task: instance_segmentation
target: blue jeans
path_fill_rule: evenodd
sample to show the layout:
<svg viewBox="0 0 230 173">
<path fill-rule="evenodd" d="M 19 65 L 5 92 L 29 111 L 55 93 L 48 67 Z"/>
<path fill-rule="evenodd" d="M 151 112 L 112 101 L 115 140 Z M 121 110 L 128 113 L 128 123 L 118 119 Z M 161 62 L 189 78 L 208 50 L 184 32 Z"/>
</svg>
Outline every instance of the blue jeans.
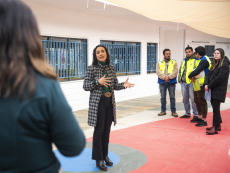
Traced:
<svg viewBox="0 0 230 173">
<path fill-rule="evenodd" d="M 161 111 L 164 112 L 166 111 L 166 91 L 168 88 L 170 99 L 170 105 L 171 111 L 172 113 L 176 112 L 175 101 L 175 84 L 172 84 L 166 83 L 164 84 L 159 84 L 159 87 L 161 95 Z"/>
<path fill-rule="evenodd" d="M 191 115 L 190 110 L 190 105 L 189 98 L 190 98 L 192 106 L 194 116 L 198 116 L 198 113 L 196 105 L 194 101 L 194 92 L 193 85 L 192 83 L 188 84 L 186 82 L 182 82 L 181 84 L 181 88 L 183 99 L 184 106 L 186 114 L 185 112 L 186 115 Z"/>
</svg>

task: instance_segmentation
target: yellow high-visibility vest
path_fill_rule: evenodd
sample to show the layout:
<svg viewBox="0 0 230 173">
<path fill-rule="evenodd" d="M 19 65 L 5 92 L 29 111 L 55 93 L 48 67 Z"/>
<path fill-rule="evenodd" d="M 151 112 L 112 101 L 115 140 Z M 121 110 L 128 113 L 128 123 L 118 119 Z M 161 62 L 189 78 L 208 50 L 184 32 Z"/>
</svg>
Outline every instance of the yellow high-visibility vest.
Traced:
<svg viewBox="0 0 230 173">
<path fill-rule="evenodd" d="M 168 62 L 168 69 L 167 70 L 168 74 L 171 74 L 174 70 L 174 66 L 176 62 L 175 60 L 170 59 Z M 163 74 L 165 74 L 165 70 L 166 62 L 163 60 L 159 61 L 159 63 L 160 69 Z"/>
<path fill-rule="evenodd" d="M 195 79 L 198 80 L 199 80 L 199 84 L 202 85 L 204 84 L 205 78 L 205 74 L 204 77 L 200 79 Z M 205 55 L 206 58 L 209 63 L 209 67 L 208 68 L 210 69 L 212 65 L 211 61 L 207 55 Z M 197 68 L 201 60 L 201 59 L 197 60 L 196 61 L 195 68 Z"/>
<path fill-rule="evenodd" d="M 188 60 L 187 61 L 186 77 L 186 83 L 189 84 L 191 83 L 191 81 L 188 77 L 191 72 L 195 69 L 196 61 L 198 60 L 194 59 L 190 59 Z M 187 60 L 183 60 L 181 65 L 180 76 L 182 78 L 183 73 L 185 69 L 185 61 Z"/>
</svg>

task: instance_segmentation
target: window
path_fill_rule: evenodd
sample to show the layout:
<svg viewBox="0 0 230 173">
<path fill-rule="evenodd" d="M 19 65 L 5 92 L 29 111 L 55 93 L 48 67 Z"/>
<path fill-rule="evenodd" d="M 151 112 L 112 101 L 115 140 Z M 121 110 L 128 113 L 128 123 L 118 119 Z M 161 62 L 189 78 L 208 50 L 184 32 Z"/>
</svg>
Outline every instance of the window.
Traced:
<svg viewBox="0 0 230 173">
<path fill-rule="evenodd" d="M 156 71 L 156 67 L 157 55 L 157 44 L 153 43 L 148 43 L 147 46 L 147 73 L 152 73 Z"/>
<path fill-rule="evenodd" d="M 206 54 L 209 58 L 210 57 L 211 62 L 212 61 L 214 56 L 213 55 L 215 48 L 215 46 L 210 45 L 212 46 L 207 45 L 205 46 Z"/>
<path fill-rule="evenodd" d="M 111 65 L 115 66 L 116 71 L 117 75 L 123 75 L 140 74 L 140 47 L 141 47 L 140 43 L 130 42 L 125 42 L 107 41 L 101 41 L 101 44 L 107 47 L 109 52 L 110 56 Z"/>
<path fill-rule="evenodd" d="M 42 43 L 43 49 L 47 63 L 53 68 L 58 77 L 60 81 L 74 80 L 83 78 L 85 76 L 87 64 L 87 41 L 83 39 L 58 38 L 56 37 L 42 37 Z"/>
</svg>

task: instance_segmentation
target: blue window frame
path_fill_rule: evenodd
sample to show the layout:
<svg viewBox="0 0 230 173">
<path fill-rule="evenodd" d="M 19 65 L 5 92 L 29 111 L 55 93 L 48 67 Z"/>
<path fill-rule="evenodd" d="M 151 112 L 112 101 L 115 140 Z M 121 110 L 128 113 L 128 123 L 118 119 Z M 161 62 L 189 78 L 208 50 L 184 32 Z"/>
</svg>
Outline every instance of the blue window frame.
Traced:
<svg viewBox="0 0 230 173">
<path fill-rule="evenodd" d="M 67 38 L 45 37 L 43 37 L 42 42 L 43 49 L 45 57 L 45 59 L 49 65 L 53 68 L 60 81 L 64 81 L 71 80 L 81 79 L 85 76 L 87 64 L 87 40 L 73 39 Z"/>
<path fill-rule="evenodd" d="M 101 44 L 107 47 L 110 55 L 110 61 L 111 65 L 115 66 L 116 71 L 117 75 L 125 75 L 140 74 L 140 50 L 141 46 L 140 43 L 123 42 L 109 41 L 101 41 Z"/>
<path fill-rule="evenodd" d="M 156 70 L 157 54 L 157 44 L 152 43 L 148 43 L 147 46 L 147 73 L 154 73 Z"/>
</svg>

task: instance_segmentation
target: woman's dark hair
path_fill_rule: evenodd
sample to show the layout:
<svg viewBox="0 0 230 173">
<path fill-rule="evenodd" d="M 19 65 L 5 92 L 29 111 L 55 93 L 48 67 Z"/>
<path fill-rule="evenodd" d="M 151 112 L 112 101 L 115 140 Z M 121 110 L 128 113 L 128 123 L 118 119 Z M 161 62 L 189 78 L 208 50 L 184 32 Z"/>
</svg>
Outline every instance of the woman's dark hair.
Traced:
<svg viewBox="0 0 230 173">
<path fill-rule="evenodd" d="M 96 49 L 99 47 L 103 47 L 105 49 L 107 57 L 106 61 L 106 65 L 109 65 L 110 63 L 110 56 L 107 48 L 103 45 L 99 45 L 95 47 L 93 51 L 93 60 L 92 64 L 94 65 L 98 65 L 98 61 L 96 55 Z"/>
<path fill-rule="evenodd" d="M 217 48 L 217 50 L 216 48 L 214 52 L 217 51 L 219 51 L 221 56 L 222 57 L 218 60 L 220 61 L 215 60 L 215 58 L 213 58 L 212 66 L 210 70 L 211 71 L 212 71 L 218 66 L 219 69 L 223 64 L 223 62 L 225 58 L 225 53 L 223 49 L 221 48 Z"/>
<path fill-rule="evenodd" d="M 197 46 L 199 47 L 195 48 L 195 55 L 197 52 L 200 56 L 204 56 L 206 53 L 206 51 L 204 47 L 202 46 Z"/>
<path fill-rule="evenodd" d="M 5 98 L 11 95 L 15 98 L 18 94 L 20 100 L 22 100 L 24 95 L 25 89 L 28 88 L 29 98 L 32 98 L 34 94 L 36 85 L 35 77 L 35 73 L 37 72 L 48 78 L 56 79 L 57 78 L 53 71 L 46 62 L 44 58 L 44 54 L 42 50 L 41 37 L 40 37 L 36 20 L 32 12 L 29 7 L 19 0 L 0 0 L 0 96 Z"/>
<path fill-rule="evenodd" d="M 193 48 L 188 45 L 185 49 L 185 51 L 189 49 L 192 51 L 193 51 Z"/>
<path fill-rule="evenodd" d="M 171 50 L 166 48 L 166 49 L 163 50 L 163 54 L 164 56 L 166 51 L 170 51 L 171 53 Z"/>
</svg>

